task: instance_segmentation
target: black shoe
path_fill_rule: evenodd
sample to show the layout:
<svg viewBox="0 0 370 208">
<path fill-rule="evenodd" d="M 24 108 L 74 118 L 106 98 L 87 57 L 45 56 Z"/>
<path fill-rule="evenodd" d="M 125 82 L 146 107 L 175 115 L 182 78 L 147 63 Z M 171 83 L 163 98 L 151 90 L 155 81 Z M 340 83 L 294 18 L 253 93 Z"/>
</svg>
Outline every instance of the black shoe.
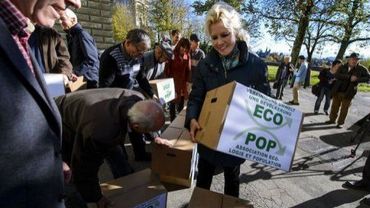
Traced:
<svg viewBox="0 0 370 208">
<path fill-rule="evenodd" d="M 362 201 L 362 203 L 368 206 L 370 206 L 370 198 L 364 198 Z"/>
<path fill-rule="evenodd" d="M 299 105 L 298 101 L 297 103 L 293 101 L 289 101 L 289 104 L 294 105 Z"/>
<path fill-rule="evenodd" d="M 328 115 L 329 115 L 328 111 L 324 111 L 325 114 Z"/>
<path fill-rule="evenodd" d="M 318 115 L 318 112 L 316 111 L 315 110 L 314 115 Z"/>
<path fill-rule="evenodd" d="M 340 129 L 343 128 L 343 125 L 338 124 L 337 126 L 336 124 L 336 128 Z"/>
<path fill-rule="evenodd" d="M 135 161 L 141 162 L 148 161 L 146 162 L 151 161 L 152 157 L 151 158 L 151 153 L 147 152 L 144 153 L 136 156 L 135 157 Z"/>
<path fill-rule="evenodd" d="M 343 188 L 359 190 L 363 190 L 370 191 L 369 188 L 369 187 L 368 183 L 367 183 L 362 180 L 358 180 L 360 181 L 353 181 L 355 182 L 347 181 L 342 185 Z"/>
<path fill-rule="evenodd" d="M 334 124 L 336 122 L 329 120 L 324 122 L 327 124 Z"/>
</svg>

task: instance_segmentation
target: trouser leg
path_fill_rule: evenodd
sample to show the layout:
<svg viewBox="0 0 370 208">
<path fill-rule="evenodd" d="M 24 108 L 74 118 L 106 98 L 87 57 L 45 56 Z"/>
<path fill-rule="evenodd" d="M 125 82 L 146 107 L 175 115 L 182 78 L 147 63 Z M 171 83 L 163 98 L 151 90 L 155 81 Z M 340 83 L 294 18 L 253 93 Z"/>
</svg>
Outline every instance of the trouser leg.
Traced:
<svg viewBox="0 0 370 208">
<path fill-rule="evenodd" d="M 197 181 L 196 186 L 201 188 L 208 189 L 209 191 L 212 181 L 213 175 L 215 171 L 215 166 L 214 166 L 205 160 L 200 156 L 199 159 L 198 164 L 198 168 Z"/>
<path fill-rule="evenodd" d="M 330 121 L 335 122 L 337 118 L 339 109 L 341 104 L 341 101 L 339 96 L 338 95 L 334 95 L 333 98 L 331 107 L 330 116 L 329 115 Z"/>
<path fill-rule="evenodd" d="M 346 117 L 348 113 L 349 108 L 351 104 L 351 99 L 344 99 L 343 97 L 342 102 L 342 103 L 339 116 L 337 123 L 339 125 L 343 125 L 345 121 Z"/>
<path fill-rule="evenodd" d="M 239 177 L 240 173 L 240 165 L 236 165 L 238 166 L 230 167 L 224 167 L 225 186 L 224 191 L 225 194 L 230 195 L 235 197 L 239 197 L 239 189 L 240 181 Z"/>
</svg>

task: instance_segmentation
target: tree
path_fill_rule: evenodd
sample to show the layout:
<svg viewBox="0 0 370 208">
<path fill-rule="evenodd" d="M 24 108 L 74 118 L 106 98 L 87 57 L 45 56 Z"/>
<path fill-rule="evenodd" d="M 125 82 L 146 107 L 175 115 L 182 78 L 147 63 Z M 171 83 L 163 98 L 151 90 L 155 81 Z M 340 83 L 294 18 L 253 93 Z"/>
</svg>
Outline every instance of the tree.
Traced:
<svg viewBox="0 0 370 208">
<path fill-rule="evenodd" d="M 251 0 L 247 7 L 250 12 L 254 13 L 265 20 L 268 32 L 274 36 L 276 40 L 284 39 L 289 41 L 293 41 L 293 46 L 291 54 L 292 58 L 292 63 L 295 64 L 299 55 L 301 48 L 312 14 L 316 12 L 325 7 L 321 5 L 325 5 L 327 0 L 266 0 Z M 294 39 L 292 40 L 292 36 Z"/>
<path fill-rule="evenodd" d="M 150 4 L 149 11 L 149 18 L 151 21 L 149 27 L 153 30 L 157 32 L 159 38 L 160 33 L 169 31 L 173 29 L 177 29 L 182 30 L 185 23 L 188 10 L 185 5 L 184 0 L 152 0 Z"/>
<path fill-rule="evenodd" d="M 228 4 L 234 8 L 243 16 L 242 20 L 245 28 L 249 33 L 251 37 L 259 37 L 260 35 L 259 27 L 260 25 L 260 19 L 248 10 L 247 8 L 249 5 L 244 3 L 244 1 L 240 0 L 225 0 L 224 2 Z M 196 0 L 192 5 L 196 14 L 201 15 L 205 14 L 215 3 L 219 2 L 219 0 L 205 0 L 207 1 Z"/>
<path fill-rule="evenodd" d="M 133 13 L 131 12 L 133 11 L 130 6 L 122 4 L 116 4 L 113 8 L 112 20 L 113 28 L 113 38 L 118 41 L 121 41 L 125 39 L 127 34 L 130 30 L 135 28 L 134 17 Z"/>
<path fill-rule="evenodd" d="M 356 42 L 368 42 L 370 39 L 370 37 L 366 28 L 370 28 L 370 2 L 363 0 L 342 0 L 337 2 L 335 9 L 336 15 L 334 20 L 329 23 L 337 27 L 331 34 L 332 41 L 340 44 L 340 47 L 336 57 L 338 59 L 342 59 L 349 45 Z"/>
</svg>

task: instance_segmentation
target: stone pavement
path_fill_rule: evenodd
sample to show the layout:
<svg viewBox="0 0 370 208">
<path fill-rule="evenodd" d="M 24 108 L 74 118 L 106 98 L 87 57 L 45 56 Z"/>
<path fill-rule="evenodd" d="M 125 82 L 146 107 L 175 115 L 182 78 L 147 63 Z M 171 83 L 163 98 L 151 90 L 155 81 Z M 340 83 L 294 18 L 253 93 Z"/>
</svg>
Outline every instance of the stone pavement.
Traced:
<svg viewBox="0 0 370 208">
<path fill-rule="evenodd" d="M 339 207 L 343 208 L 368 207 L 360 202 L 368 193 L 366 192 L 342 189 L 341 185 L 347 180 L 359 180 L 362 174 L 361 173 L 366 157 L 361 157 L 365 149 L 370 149 L 369 135 L 366 137 L 364 142 L 359 148 L 355 158 L 349 158 L 351 150 L 355 146 L 349 142 L 358 128 L 354 123 L 369 113 L 370 93 L 358 93 L 352 103 L 344 128 L 340 129 L 335 128 L 335 125 L 328 125 L 324 123 L 329 117 L 322 113 L 323 101 L 321 108 L 321 114 L 317 115 L 313 115 L 313 108 L 316 97 L 311 94 L 310 88 L 300 90 L 300 105 L 295 107 L 305 113 L 302 131 L 300 135 L 294 160 L 291 173 L 278 170 L 252 162 L 246 161 L 241 167 L 241 175 L 240 198 L 250 200 L 256 208 L 283 208 L 287 207 L 302 208 L 326 208 Z M 168 208 L 176 208 L 185 207 L 191 196 L 192 188 L 168 192 Z M 214 176 L 211 190 L 222 193 L 224 184 L 223 173 Z M 150 163 L 142 163 L 132 162 L 133 166 L 137 171 L 146 167 L 150 167 Z M 287 87 L 283 98 L 283 102 L 288 102 L 292 97 L 291 89 Z M 101 171 L 102 178 L 107 179 L 111 177 L 107 171 Z"/>
</svg>

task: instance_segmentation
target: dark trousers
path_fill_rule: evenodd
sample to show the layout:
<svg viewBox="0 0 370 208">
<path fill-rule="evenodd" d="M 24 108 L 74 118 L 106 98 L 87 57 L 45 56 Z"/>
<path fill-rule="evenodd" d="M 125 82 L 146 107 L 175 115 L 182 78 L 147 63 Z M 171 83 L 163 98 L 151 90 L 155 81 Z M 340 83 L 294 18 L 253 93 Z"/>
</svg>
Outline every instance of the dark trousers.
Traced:
<svg viewBox="0 0 370 208">
<path fill-rule="evenodd" d="M 282 99 L 284 89 L 287 84 L 288 80 L 286 79 L 282 79 L 284 80 L 279 80 L 278 85 L 277 83 L 276 95 L 276 99 Z"/>
<path fill-rule="evenodd" d="M 224 192 L 227 196 L 228 195 L 236 197 L 239 197 L 239 188 L 240 182 L 239 178 L 240 172 L 240 165 L 236 165 L 238 166 L 230 167 L 223 167 L 224 172 L 225 182 Z M 213 165 L 200 157 L 198 163 L 198 169 L 197 182 L 196 186 L 202 188 L 207 189 L 209 190 L 211 185 L 213 176 L 216 168 L 217 167 Z"/>
<path fill-rule="evenodd" d="M 363 180 L 368 184 L 370 185 L 370 154 L 367 158 L 367 160 L 366 160 L 364 168 L 363 167 L 362 180 Z"/>
<path fill-rule="evenodd" d="M 343 94 L 339 93 L 335 95 L 334 94 L 333 98 L 330 115 L 330 121 L 334 122 L 337 120 L 339 108 L 340 110 L 339 117 L 337 123 L 337 124 L 342 125 L 343 125 L 347 115 L 351 102 L 352 99 L 345 98 Z"/>
<path fill-rule="evenodd" d="M 321 103 L 325 95 L 325 98 L 324 111 L 327 112 L 330 106 L 331 94 L 331 89 L 323 87 L 322 87 L 320 91 L 320 93 L 315 103 L 314 111 L 317 112 L 319 111 Z"/>
<path fill-rule="evenodd" d="M 113 176 L 115 179 L 133 173 L 134 171 L 128 162 L 128 158 L 127 153 L 124 146 L 120 146 L 120 145 L 114 148 L 106 155 L 105 159 L 112 172 Z"/>
<path fill-rule="evenodd" d="M 171 101 L 169 105 L 170 115 L 170 120 L 173 121 L 176 117 L 177 113 L 181 112 L 181 111 L 184 107 L 184 97 L 181 97 L 179 103 L 176 103 L 172 101 L 172 103 Z"/>
</svg>

